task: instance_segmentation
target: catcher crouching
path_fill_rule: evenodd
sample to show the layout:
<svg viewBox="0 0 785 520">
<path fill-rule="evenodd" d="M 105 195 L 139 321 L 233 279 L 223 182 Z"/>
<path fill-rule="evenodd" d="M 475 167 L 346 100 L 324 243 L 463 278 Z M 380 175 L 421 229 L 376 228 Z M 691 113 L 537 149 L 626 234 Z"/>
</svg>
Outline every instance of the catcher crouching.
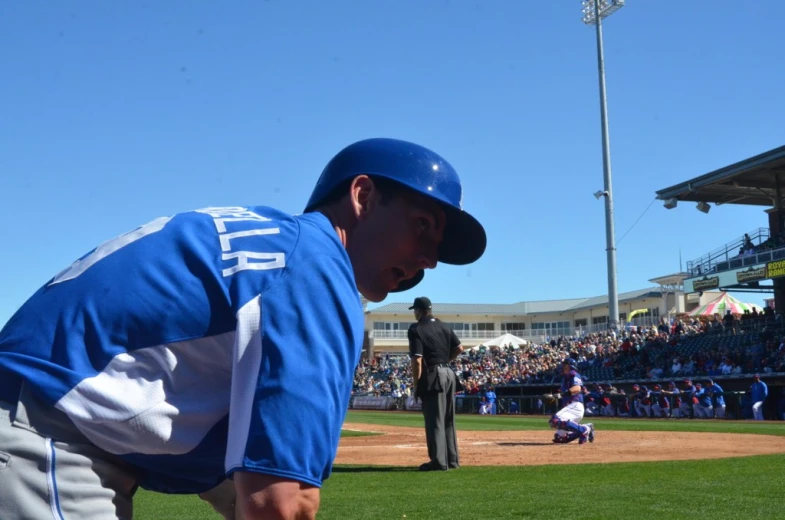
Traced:
<svg viewBox="0 0 785 520">
<path fill-rule="evenodd" d="M 576 362 L 570 358 L 566 358 L 562 364 L 562 381 L 559 393 L 555 395 L 547 394 L 543 397 L 546 403 L 553 404 L 556 399 L 560 399 L 562 408 L 551 417 L 549 421 L 550 426 L 556 430 L 553 440 L 554 443 L 568 443 L 578 439 L 579 443 L 594 442 L 595 433 L 593 424 L 589 423 L 583 425 L 579 424 L 584 415 L 583 381 L 577 370 Z"/>
</svg>

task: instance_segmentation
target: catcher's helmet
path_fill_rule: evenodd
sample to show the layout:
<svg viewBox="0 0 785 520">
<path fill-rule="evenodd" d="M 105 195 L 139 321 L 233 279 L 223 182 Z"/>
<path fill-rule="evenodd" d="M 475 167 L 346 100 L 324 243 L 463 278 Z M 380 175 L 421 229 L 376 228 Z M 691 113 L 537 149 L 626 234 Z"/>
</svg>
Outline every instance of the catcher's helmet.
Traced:
<svg viewBox="0 0 785 520">
<path fill-rule="evenodd" d="M 567 365 L 571 368 L 577 370 L 577 362 L 572 358 L 566 358 L 562 363 L 563 365 Z"/>
<path fill-rule="evenodd" d="M 462 187 L 460 179 L 453 167 L 440 155 L 422 146 L 401 140 L 385 138 L 374 138 L 360 141 L 347 146 L 331 159 L 322 172 L 304 211 L 311 211 L 322 202 L 342 183 L 362 174 L 387 178 L 439 202 L 445 212 L 447 220 L 443 240 L 439 247 L 438 262 L 456 265 L 464 265 L 472 263 L 479 259 L 485 251 L 487 238 L 483 226 L 462 208 Z M 415 277 L 402 283 L 394 292 L 410 289 L 422 280 L 425 272 L 421 271 Z"/>
</svg>

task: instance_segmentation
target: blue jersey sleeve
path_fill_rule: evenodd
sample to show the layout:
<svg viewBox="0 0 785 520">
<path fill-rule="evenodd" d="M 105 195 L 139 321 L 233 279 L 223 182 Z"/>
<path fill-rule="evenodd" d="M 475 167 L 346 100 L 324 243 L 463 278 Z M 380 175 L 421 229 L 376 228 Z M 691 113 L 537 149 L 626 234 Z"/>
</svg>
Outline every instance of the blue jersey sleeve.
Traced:
<svg viewBox="0 0 785 520">
<path fill-rule="evenodd" d="M 355 367 L 359 361 L 363 338 L 363 311 L 348 258 L 313 255 L 305 255 L 272 286 L 239 309 L 232 383 L 226 468 L 229 475 L 237 471 L 264 473 L 319 486 L 330 474 L 349 400 Z"/>
</svg>

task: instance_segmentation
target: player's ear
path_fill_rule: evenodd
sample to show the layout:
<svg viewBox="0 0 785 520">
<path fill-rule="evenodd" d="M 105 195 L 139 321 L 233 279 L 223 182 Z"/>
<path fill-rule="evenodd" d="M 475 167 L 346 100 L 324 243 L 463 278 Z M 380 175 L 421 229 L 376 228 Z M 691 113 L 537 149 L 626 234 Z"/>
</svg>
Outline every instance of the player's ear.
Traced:
<svg viewBox="0 0 785 520">
<path fill-rule="evenodd" d="M 379 195 L 379 191 L 370 177 L 366 175 L 359 175 L 352 180 L 350 187 L 350 198 L 353 212 L 357 220 L 364 220 L 373 210 L 378 205 Z"/>
</svg>

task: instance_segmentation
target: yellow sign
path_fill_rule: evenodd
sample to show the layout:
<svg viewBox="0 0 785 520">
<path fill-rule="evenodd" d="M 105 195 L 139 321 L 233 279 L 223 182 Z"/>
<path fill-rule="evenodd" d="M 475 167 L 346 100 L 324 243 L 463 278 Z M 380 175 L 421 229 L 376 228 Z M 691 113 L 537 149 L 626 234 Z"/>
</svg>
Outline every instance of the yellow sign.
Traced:
<svg viewBox="0 0 785 520">
<path fill-rule="evenodd" d="M 645 313 L 649 310 L 647 309 L 639 309 L 632 311 L 627 318 L 628 321 L 631 321 L 635 316 L 639 314 Z"/>
<path fill-rule="evenodd" d="M 766 267 L 767 273 L 767 278 L 775 278 L 785 276 L 785 260 L 781 260 L 768 263 Z"/>
</svg>

